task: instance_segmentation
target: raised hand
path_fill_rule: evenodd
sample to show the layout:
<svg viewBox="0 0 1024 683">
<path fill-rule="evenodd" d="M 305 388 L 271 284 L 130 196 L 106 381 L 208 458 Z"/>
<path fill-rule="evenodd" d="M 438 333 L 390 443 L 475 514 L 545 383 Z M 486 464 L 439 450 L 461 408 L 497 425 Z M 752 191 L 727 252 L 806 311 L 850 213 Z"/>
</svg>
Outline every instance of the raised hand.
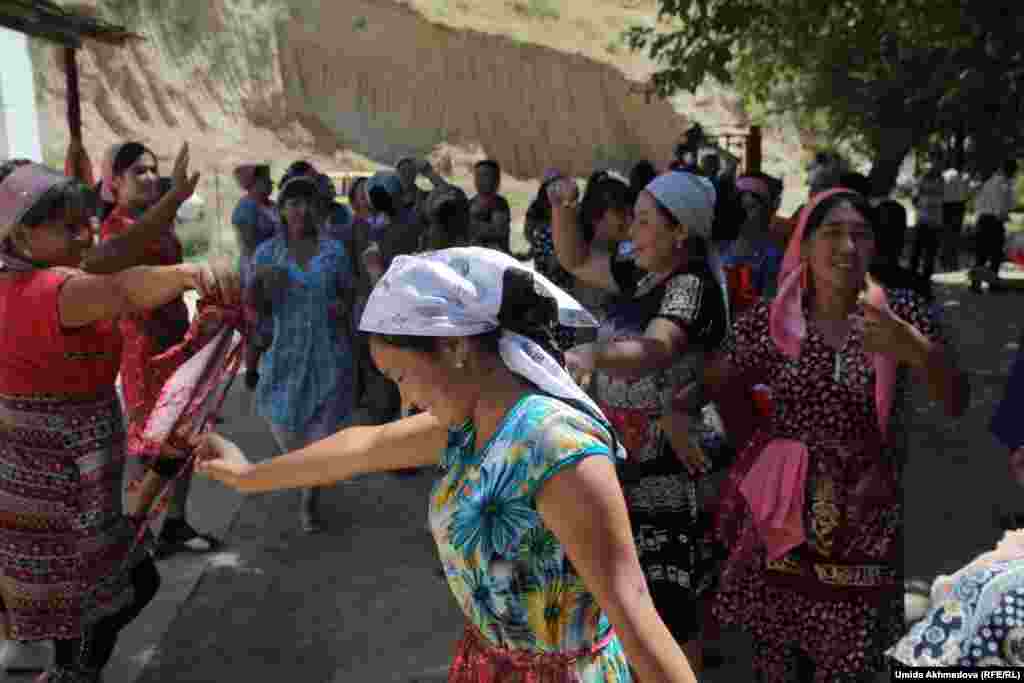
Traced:
<svg viewBox="0 0 1024 683">
<path fill-rule="evenodd" d="M 192 196 L 198 184 L 200 177 L 198 171 L 189 176 L 190 153 L 188 143 L 183 143 L 176 158 L 172 174 L 172 184 L 170 192 L 180 204 Z"/>
</svg>

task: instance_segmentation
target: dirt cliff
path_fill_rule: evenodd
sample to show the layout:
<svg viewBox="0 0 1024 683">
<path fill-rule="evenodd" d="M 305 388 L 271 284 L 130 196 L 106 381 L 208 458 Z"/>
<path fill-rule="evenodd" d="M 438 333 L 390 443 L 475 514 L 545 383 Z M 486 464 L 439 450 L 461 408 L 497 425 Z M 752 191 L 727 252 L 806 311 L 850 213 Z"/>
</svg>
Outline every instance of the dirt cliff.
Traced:
<svg viewBox="0 0 1024 683">
<path fill-rule="evenodd" d="M 121 49 L 89 44 L 79 53 L 85 130 L 93 155 L 116 138 L 137 137 L 153 143 L 167 156 L 178 139 L 192 139 L 199 163 L 225 167 L 244 158 L 308 155 L 345 167 L 363 158 L 388 166 L 404 154 L 425 154 L 442 144 L 481 148 L 517 177 L 535 177 L 552 164 L 576 174 L 586 174 L 597 164 L 623 164 L 645 157 L 664 162 L 675 139 L 689 122 L 666 101 L 646 99 L 620 70 L 591 58 L 468 29 L 456 29 L 432 22 L 409 6 L 384 0 L 313 2 L 306 0 L 100 0 L 75 6 L 98 12 L 145 35 L 148 40 Z M 34 55 L 49 153 L 59 159 L 66 135 L 63 119 L 66 103 L 59 51 L 37 42 Z"/>
</svg>

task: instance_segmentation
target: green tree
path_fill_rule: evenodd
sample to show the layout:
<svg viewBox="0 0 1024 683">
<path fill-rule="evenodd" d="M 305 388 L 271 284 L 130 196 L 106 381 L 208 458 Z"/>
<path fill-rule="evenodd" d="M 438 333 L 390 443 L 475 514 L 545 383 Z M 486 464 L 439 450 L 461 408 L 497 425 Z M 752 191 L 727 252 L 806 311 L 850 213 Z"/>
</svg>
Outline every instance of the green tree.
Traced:
<svg viewBox="0 0 1024 683">
<path fill-rule="evenodd" d="M 661 65 L 653 77 L 653 88 L 664 97 L 683 89 L 693 91 L 708 78 L 735 86 L 755 111 L 793 115 L 799 125 L 822 127 L 833 140 L 853 144 L 872 159 L 871 180 L 876 191 L 888 192 L 895 182 L 900 164 L 911 150 L 958 149 L 982 172 L 990 170 L 1009 152 L 1019 152 L 1024 141 L 1024 62 L 1019 36 L 1024 34 L 1024 16 L 1018 0 L 833 0 L 659 0 L 658 26 L 629 28 L 625 38 L 632 49 L 645 51 Z"/>
</svg>

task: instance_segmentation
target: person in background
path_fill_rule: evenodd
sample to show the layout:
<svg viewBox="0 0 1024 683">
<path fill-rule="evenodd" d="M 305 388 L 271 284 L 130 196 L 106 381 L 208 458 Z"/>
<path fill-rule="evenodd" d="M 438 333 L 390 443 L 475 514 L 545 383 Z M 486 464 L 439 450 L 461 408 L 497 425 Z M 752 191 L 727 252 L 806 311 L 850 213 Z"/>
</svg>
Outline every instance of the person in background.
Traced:
<svg viewBox="0 0 1024 683">
<path fill-rule="evenodd" d="M 325 206 L 323 210 L 326 217 L 323 226 L 323 232 L 326 237 L 348 243 L 351 236 L 353 214 L 349 207 L 337 200 L 337 190 L 332 179 L 327 174 L 317 173 L 315 179 Z"/>
<path fill-rule="evenodd" d="M 941 174 L 936 166 L 931 166 L 920 181 L 914 201 L 917 212 L 917 221 L 915 227 L 915 237 L 910 260 L 910 271 L 919 272 L 926 278 L 930 279 L 934 271 L 936 259 L 944 231 L 943 208 L 945 189 Z"/>
<path fill-rule="evenodd" d="M 631 203 L 634 204 L 642 191 L 658 174 L 654 164 L 647 160 L 641 160 L 634 165 L 629 174 L 629 185 L 632 197 Z"/>
<path fill-rule="evenodd" d="M 208 435 L 200 445 L 200 471 L 246 493 L 328 484 L 365 473 L 412 467 L 429 468 L 437 478 L 429 505 L 430 524 L 452 593 L 465 613 L 467 627 L 447 676 L 450 683 L 513 682 L 627 683 L 636 680 L 663 683 L 695 683 L 693 670 L 652 603 L 637 556 L 625 500 L 614 469 L 625 455 L 607 418 L 563 369 L 546 333 L 554 319 L 583 326 L 596 321 L 570 296 L 508 256 L 489 249 L 469 248 L 398 257 L 372 294 L 359 328 L 370 334 L 374 359 L 426 412 L 388 425 L 348 429 L 294 453 L 254 464 L 219 435 Z"/>
<path fill-rule="evenodd" d="M 411 221 L 420 215 L 422 204 L 428 193 L 417 186 L 417 179 L 422 173 L 424 164 L 414 157 L 404 157 L 395 165 L 395 172 L 398 176 L 402 185 L 402 192 L 399 201 L 398 214 L 406 221 Z"/>
<path fill-rule="evenodd" d="M 152 452 L 141 436 L 167 378 L 199 348 L 182 345 L 190 325 L 189 311 L 182 296 L 151 310 L 135 312 L 120 319 L 119 325 L 124 341 L 120 372 L 123 394 L 127 410 L 128 434 L 128 452 L 137 465 L 158 460 L 161 454 Z M 130 142 L 112 147 L 105 160 L 103 174 L 104 199 L 115 202 L 115 207 L 101 226 L 101 242 L 112 241 L 130 232 L 143 215 L 160 200 L 158 163 L 154 153 L 139 142 Z M 198 531 L 187 521 L 187 503 L 191 482 L 191 472 L 176 478 L 166 517 L 159 535 L 157 553 L 163 556 L 182 550 L 205 553 L 219 547 L 218 539 Z M 145 247 L 143 264 L 155 266 L 170 266 L 183 263 L 183 247 L 174 230 L 175 225 L 173 216 L 162 232 Z M 145 498 L 145 470 L 135 466 L 128 483 L 129 499 Z"/>
<path fill-rule="evenodd" d="M 1007 161 L 983 184 L 976 198 L 975 207 L 977 215 L 976 262 L 975 269 L 971 271 L 972 291 L 981 291 L 981 280 L 989 280 L 991 289 L 999 289 L 999 271 L 1005 257 L 1006 223 L 1016 204 L 1014 180 L 1017 170 L 1017 162 L 1011 159 Z"/>
<path fill-rule="evenodd" d="M 546 173 L 535 198 L 527 210 L 524 227 L 525 237 L 530 247 L 530 254 L 535 270 L 566 291 L 571 292 L 575 289 L 575 278 L 559 264 L 555 253 L 552 235 L 552 212 L 548 189 L 551 184 L 562 177 L 558 171 L 552 169 Z M 563 352 L 576 344 L 576 328 L 564 325 L 557 325 L 554 330 L 555 341 Z"/>
<path fill-rule="evenodd" d="M 968 200 L 970 196 L 969 180 L 966 174 L 956 167 L 949 167 L 943 174 L 944 187 L 943 210 L 943 220 L 945 227 L 945 235 L 942 248 L 942 264 L 948 270 L 958 270 L 961 238 Z"/>
<path fill-rule="evenodd" d="M 258 413 L 267 420 L 281 452 L 288 452 L 328 436 L 349 423 L 354 408 L 355 382 L 351 325 L 353 276 L 344 243 L 322 236 L 324 201 L 314 176 L 296 176 L 280 189 L 279 200 L 285 231 L 260 246 L 253 258 L 254 274 L 251 297 L 273 318 L 274 330 L 272 345 L 261 355 L 255 400 Z M 300 528 L 306 533 L 318 533 L 323 527 L 319 506 L 320 489 L 303 489 L 300 507 Z"/>
<path fill-rule="evenodd" d="M 510 240 L 511 210 L 506 199 L 500 194 L 501 170 L 497 161 L 486 159 L 477 162 L 474 168 L 474 178 L 477 194 L 471 199 L 470 208 L 472 224 L 473 244 L 511 254 Z"/>
<path fill-rule="evenodd" d="M 270 166 L 266 164 L 247 164 L 236 167 L 234 175 L 241 189 L 246 192 L 232 213 L 232 222 L 239 248 L 239 269 L 243 291 L 248 291 L 252 276 L 252 257 L 258 247 L 265 241 L 271 238 L 282 229 L 279 212 L 274 202 L 270 199 L 273 189 Z M 269 347 L 273 328 L 272 321 L 260 317 L 255 307 L 247 304 L 246 309 L 252 342 L 246 348 L 246 385 L 254 389 L 253 379 L 258 377 L 257 369 L 259 353 Z"/>
<path fill-rule="evenodd" d="M 777 247 L 770 230 L 773 203 L 771 187 L 763 177 L 745 174 L 736 181 L 736 189 L 746 216 L 736 240 L 724 243 L 720 248 L 722 263 L 728 279 L 731 311 L 737 315 L 746 310 L 757 300 L 763 297 L 771 298 L 775 294 L 778 274 L 784 252 Z"/>
<path fill-rule="evenodd" d="M 875 255 L 869 272 L 886 289 L 905 289 L 913 292 L 928 302 L 932 302 L 934 297 L 931 279 L 901 266 L 900 261 L 904 250 L 907 227 L 907 212 L 903 205 L 894 200 L 886 199 L 874 208 L 875 234 Z"/>
</svg>

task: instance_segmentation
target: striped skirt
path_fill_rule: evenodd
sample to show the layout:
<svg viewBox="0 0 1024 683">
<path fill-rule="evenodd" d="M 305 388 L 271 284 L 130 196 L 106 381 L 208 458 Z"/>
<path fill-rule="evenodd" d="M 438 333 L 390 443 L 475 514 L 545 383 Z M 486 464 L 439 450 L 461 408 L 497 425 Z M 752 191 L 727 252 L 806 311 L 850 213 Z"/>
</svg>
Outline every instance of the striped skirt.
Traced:
<svg viewBox="0 0 1024 683">
<path fill-rule="evenodd" d="M 127 606 L 134 599 L 129 571 L 147 556 L 145 547 L 134 545 L 135 526 L 122 513 L 122 487 L 125 435 L 121 409 L 114 388 L 95 397 L 27 396 L 0 395 L 0 591 L 13 638 L 20 640 L 75 639 L 85 627 Z"/>
</svg>

